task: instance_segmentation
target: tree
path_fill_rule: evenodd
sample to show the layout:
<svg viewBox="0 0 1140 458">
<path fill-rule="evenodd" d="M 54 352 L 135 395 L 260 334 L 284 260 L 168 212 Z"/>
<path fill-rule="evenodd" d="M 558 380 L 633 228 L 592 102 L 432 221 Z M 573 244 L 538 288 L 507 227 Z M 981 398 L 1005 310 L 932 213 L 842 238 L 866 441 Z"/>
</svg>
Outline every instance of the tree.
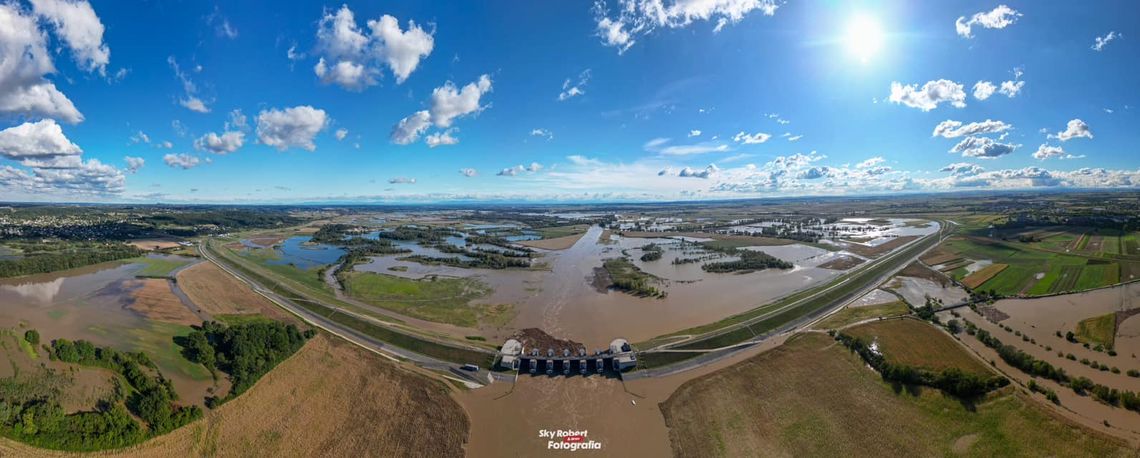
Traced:
<svg viewBox="0 0 1140 458">
<path fill-rule="evenodd" d="M 25 332 L 24 339 L 29 343 L 33 345 L 39 345 L 40 341 L 40 335 L 36 329 L 30 329 Z"/>
</svg>

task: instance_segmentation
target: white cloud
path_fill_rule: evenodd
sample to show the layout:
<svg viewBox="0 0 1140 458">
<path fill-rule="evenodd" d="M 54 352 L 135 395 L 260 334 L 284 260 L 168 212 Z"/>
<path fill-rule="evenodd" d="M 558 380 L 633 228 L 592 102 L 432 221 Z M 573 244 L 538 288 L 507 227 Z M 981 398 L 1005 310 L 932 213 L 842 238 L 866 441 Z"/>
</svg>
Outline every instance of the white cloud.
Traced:
<svg viewBox="0 0 1140 458">
<path fill-rule="evenodd" d="M 999 142 L 987 137 L 968 136 L 953 147 L 949 152 L 952 153 L 961 153 L 963 157 L 970 157 L 986 159 L 992 159 L 1012 153 L 1020 145 L 1003 143 Z"/>
<path fill-rule="evenodd" d="M 183 89 L 185 94 L 183 98 L 179 100 L 180 105 L 192 111 L 200 113 L 209 113 L 210 109 L 204 101 L 197 96 L 197 86 L 181 68 L 173 56 L 168 56 L 167 61 L 177 77 L 183 85 Z"/>
<path fill-rule="evenodd" d="M 297 147 L 310 151 L 315 150 L 316 146 L 314 142 L 315 136 L 327 126 L 328 118 L 325 111 L 308 106 L 297 106 L 281 110 L 277 109 L 264 110 L 260 112 L 257 118 L 257 132 L 260 142 L 283 151 L 291 147 Z"/>
<path fill-rule="evenodd" d="M 34 17 L 25 14 L 18 5 L 10 3 L 0 3 L 0 77 L 0 114 L 49 117 L 72 123 L 82 122 L 83 116 L 70 100 L 44 77 L 55 72 L 50 53 L 46 47 L 47 34 L 41 31 Z M 82 60 L 78 52 L 75 58 Z"/>
<path fill-rule="evenodd" d="M 425 142 L 430 148 L 434 148 L 438 146 L 459 144 L 459 139 L 453 136 L 453 132 L 459 130 L 455 128 L 451 128 L 443 131 L 430 134 L 425 137 Z"/>
<path fill-rule="evenodd" d="M 536 162 L 532 162 L 529 166 L 519 165 L 503 169 L 496 174 L 499 176 L 515 176 L 525 172 L 536 173 L 544 167 Z"/>
<path fill-rule="evenodd" d="M 803 135 L 790 135 L 786 137 L 788 142 L 794 142 L 798 141 L 803 138 Z"/>
<path fill-rule="evenodd" d="M 973 122 L 963 125 L 961 121 L 947 120 L 937 124 L 931 136 L 940 136 L 946 138 L 955 138 L 963 136 L 973 136 L 985 134 L 999 133 L 1013 128 L 1013 126 L 1004 122 L 987 119 L 981 122 Z"/>
<path fill-rule="evenodd" d="M 454 119 L 463 116 L 481 111 L 485 107 L 480 105 L 480 97 L 492 90 L 492 82 L 489 76 L 484 74 L 475 82 L 470 83 L 459 89 L 450 81 L 446 82 L 444 86 L 434 89 L 432 93 L 430 111 L 432 123 L 436 126 L 442 128 L 450 127 Z"/>
<path fill-rule="evenodd" d="M 431 125 L 430 118 L 430 114 L 428 110 L 422 110 L 402 119 L 393 129 L 390 137 L 393 143 L 402 145 L 406 145 L 416 141 L 423 132 Z"/>
<path fill-rule="evenodd" d="M 474 177 L 478 174 L 475 168 L 463 168 L 459 170 L 460 174 L 466 177 Z"/>
<path fill-rule="evenodd" d="M 145 165 L 145 160 L 140 157 L 125 156 L 124 159 L 127 165 L 126 171 L 131 174 L 135 173 Z"/>
<path fill-rule="evenodd" d="M 903 85 L 897 82 L 892 82 L 889 100 L 894 103 L 901 104 L 924 111 L 931 111 L 941 103 L 948 103 L 957 108 L 964 108 L 966 97 L 962 84 L 943 79 L 926 82 L 920 89 L 917 84 Z"/>
<path fill-rule="evenodd" d="M 104 27 L 91 5 L 86 1 L 40 0 L 31 0 L 34 13 L 42 17 L 53 25 L 62 40 L 72 52 L 74 59 L 80 67 L 88 71 L 97 71 L 101 74 L 105 74 L 105 69 L 109 62 L 110 50 L 103 40 Z"/>
<path fill-rule="evenodd" d="M 1032 153 L 1034 158 L 1042 161 L 1050 158 L 1065 159 L 1074 159 L 1083 158 L 1084 154 L 1078 156 L 1070 154 L 1064 151 L 1062 147 L 1058 146 L 1052 146 L 1045 144 L 1041 144 L 1036 152 Z"/>
<path fill-rule="evenodd" d="M 403 119 L 394 127 L 390 137 L 394 143 L 404 145 L 414 142 L 432 125 L 438 128 L 445 129 L 451 126 L 455 119 L 482 111 L 486 106 L 480 104 L 481 97 L 492 90 L 492 82 L 489 76 L 484 74 L 476 81 L 458 88 L 451 81 L 447 81 L 444 85 L 433 90 L 429 109 L 420 111 Z"/>
<path fill-rule="evenodd" d="M 416 178 L 400 177 L 395 177 L 388 180 L 388 184 L 416 184 Z"/>
<path fill-rule="evenodd" d="M 587 69 L 579 74 L 577 81 L 572 84 L 572 80 L 568 78 L 564 81 L 561 91 L 558 96 L 558 101 L 564 101 L 577 96 L 584 95 L 585 91 L 584 89 L 590 78 L 591 74 L 590 69 Z"/>
<path fill-rule="evenodd" d="M 1012 98 L 1018 95 L 1025 84 L 1025 81 L 1006 81 L 1002 82 L 998 91 L 1000 93 L 1007 96 L 1007 97 Z"/>
<path fill-rule="evenodd" d="M 240 131 L 227 131 L 219 135 L 212 132 L 201 137 L 194 142 L 194 148 L 207 151 L 217 154 L 227 154 L 235 152 L 242 147 L 244 143 L 245 133 Z"/>
<path fill-rule="evenodd" d="M 168 141 L 164 141 L 159 143 L 155 146 L 165 149 L 169 149 L 173 148 L 173 146 L 172 142 Z"/>
<path fill-rule="evenodd" d="M 770 134 L 759 132 L 752 134 L 748 134 L 742 131 L 736 134 L 733 138 L 734 141 L 738 143 L 749 144 L 760 144 L 765 142 L 772 138 Z"/>
<path fill-rule="evenodd" d="M 189 169 L 195 167 L 201 163 L 201 159 L 196 156 L 190 155 L 183 153 L 179 153 L 177 154 L 168 154 L 164 155 L 163 160 L 169 167 L 174 168 Z"/>
<path fill-rule="evenodd" d="M 73 143 L 64 135 L 60 126 L 53 119 L 46 119 L 36 122 L 26 122 L 20 125 L 0 131 L 0 156 L 12 160 L 21 160 L 30 159 L 37 160 L 50 159 L 63 156 L 77 156 L 83 152 L 79 146 Z"/>
<path fill-rule="evenodd" d="M 342 141 L 346 138 L 348 134 L 348 130 L 343 128 L 342 128 L 335 130 L 335 137 L 338 141 Z"/>
<path fill-rule="evenodd" d="M 1068 122 L 1065 130 L 1056 134 L 1057 135 L 1050 134 L 1047 138 L 1054 139 L 1058 139 L 1062 141 L 1067 141 L 1076 138 L 1087 138 L 1092 139 L 1093 135 L 1087 123 L 1086 123 L 1080 119 L 1073 119 Z"/>
<path fill-rule="evenodd" d="M 152 141 L 151 140 L 148 135 L 141 131 L 138 131 L 135 135 L 130 136 L 130 143 L 133 144 L 143 143 L 148 144 Z"/>
<path fill-rule="evenodd" d="M 976 100 L 987 100 L 998 88 L 992 83 L 988 81 L 980 80 L 973 87 L 973 94 Z"/>
<path fill-rule="evenodd" d="M 679 156 L 728 151 L 728 145 L 707 142 L 698 144 L 688 145 L 667 145 L 671 139 L 665 138 L 657 138 L 649 140 L 644 146 L 644 150 L 657 153 L 666 156 Z"/>
<path fill-rule="evenodd" d="M 962 162 L 960 163 L 956 163 L 950 164 L 939 170 L 943 172 L 949 172 L 955 176 L 969 176 L 976 175 L 985 171 L 984 168 L 975 164 Z"/>
<path fill-rule="evenodd" d="M 875 156 L 867 159 L 856 164 L 856 169 L 869 169 L 881 166 L 885 161 L 884 157 L 879 156 Z"/>
<path fill-rule="evenodd" d="M 1098 52 L 1102 51 L 1105 46 L 1112 41 L 1117 38 L 1122 38 L 1122 35 L 1112 31 L 1103 36 L 1099 36 L 1095 37 L 1095 41 L 1091 48 L 1093 50 Z"/>
<path fill-rule="evenodd" d="M 694 129 L 689 131 L 688 137 L 692 138 L 693 137 L 697 137 L 702 135 L 702 131 Z"/>
<path fill-rule="evenodd" d="M 685 167 L 676 172 L 676 177 L 689 178 L 696 178 L 707 179 L 716 175 L 720 170 L 715 164 L 711 164 L 702 169 L 694 169 L 690 167 Z M 672 174 L 671 169 L 665 169 L 658 173 L 659 176 Z"/>
<path fill-rule="evenodd" d="M 956 33 L 963 38 L 973 38 L 972 27 L 977 26 L 990 29 L 1002 29 L 1014 23 L 1022 14 L 1003 4 L 998 6 L 989 12 L 980 12 L 973 15 L 968 19 L 964 16 L 957 19 L 955 23 Z"/>
<path fill-rule="evenodd" d="M 531 136 L 542 137 L 546 138 L 548 140 L 553 140 L 553 134 L 550 130 L 543 128 L 536 128 L 532 129 L 529 135 Z"/>
<path fill-rule="evenodd" d="M 767 16 L 773 16 L 779 5 L 775 0 L 704 0 L 700 1 L 682 0 L 617 0 L 613 18 L 610 9 L 604 0 L 595 1 L 593 8 L 597 25 L 597 35 L 601 38 L 604 45 L 614 47 L 622 53 L 635 43 L 635 36 L 648 35 L 657 28 L 684 28 L 697 21 L 707 21 L 716 20 L 715 32 L 719 32 L 728 24 L 735 24 L 754 11 L 758 11 Z"/>
<path fill-rule="evenodd" d="M 578 166 L 589 166 L 598 165 L 602 164 L 602 161 L 596 158 L 589 158 L 585 156 L 581 155 L 571 155 L 567 156 L 567 160 L 569 160 L 571 164 Z"/>
<path fill-rule="evenodd" d="M 314 67 L 314 72 L 325 84 L 336 84 L 348 90 L 361 90 L 376 83 L 384 66 L 392 73 L 398 85 L 402 83 L 415 71 L 422 59 L 430 55 L 434 47 L 433 31 L 426 31 L 409 19 L 407 30 L 401 30 L 398 19 L 389 15 L 382 15 L 379 19 L 367 21 L 368 34 L 357 25 L 354 14 L 345 4 L 334 12 L 326 11 L 319 22 L 317 34 L 317 48 L 320 55 L 318 62 Z M 290 59 L 301 58 L 291 47 L 289 54 Z"/>
</svg>

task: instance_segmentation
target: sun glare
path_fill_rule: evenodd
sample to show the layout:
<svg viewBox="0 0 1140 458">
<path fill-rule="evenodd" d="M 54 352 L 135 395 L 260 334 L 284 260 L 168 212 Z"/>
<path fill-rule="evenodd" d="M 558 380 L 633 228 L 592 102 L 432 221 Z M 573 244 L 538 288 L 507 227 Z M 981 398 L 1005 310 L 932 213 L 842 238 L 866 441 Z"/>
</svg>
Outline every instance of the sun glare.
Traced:
<svg viewBox="0 0 1140 458">
<path fill-rule="evenodd" d="M 846 40 L 849 52 L 863 63 L 866 63 L 877 54 L 882 46 L 884 40 L 884 36 L 878 23 L 874 18 L 864 15 L 857 15 L 851 21 L 848 27 Z"/>
</svg>

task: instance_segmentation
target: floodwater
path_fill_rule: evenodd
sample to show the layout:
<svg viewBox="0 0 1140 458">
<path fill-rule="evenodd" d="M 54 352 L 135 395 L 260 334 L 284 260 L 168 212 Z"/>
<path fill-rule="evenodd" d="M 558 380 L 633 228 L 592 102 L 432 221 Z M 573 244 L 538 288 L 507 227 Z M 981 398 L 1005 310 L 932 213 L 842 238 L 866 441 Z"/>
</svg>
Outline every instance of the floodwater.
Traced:
<svg viewBox="0 0 1140 458">
<path fill-rule="evenodd" d="M 138 263 L 106 263 L 67 271 L 0 280 L 0 327 L 16 327 L 22 322 L 39 331 L 45 341 L 63 338 L 74 340 L 84 339 L 101 346 L 108 346 L 124 351 L 143 351 L 157 364 L 163 375 L 172 380 L 182 402 L 201 404 L 213 382 L 205 368 L 186 362 L 178 352 L 179 348 L 173 342 L 174 335 L 190 331 L 188 327 L 148 320 L 126 307 L 132 303 L 130 284 L 134 283 L 134 277 L 145 265 Z"/>
<path fill-rule="evenodd" d="M 269 262 L 273 264 L 291 264 L 304 270 L 334 263 L 345 253 L 345 249 L 329 245 L 314 243 L 309 243 L 312 237 L 306 236 L 295 236 L 284 240 L 275 250 L 279 255 L 279 259 Z"/>
<path fill-rule="evenodd" d="M 952 284 L 944 287 L 939 283 L 928 279 L 903 276 L 898 276 L 893 279 L 888 287 L 901 295 L 911 307 L 923 307 L 927 296 L 941 300 L 944 305 L 952 305 L 965 301 L 968 297 L 968 293 L 962 288 Z"/>
</svg>

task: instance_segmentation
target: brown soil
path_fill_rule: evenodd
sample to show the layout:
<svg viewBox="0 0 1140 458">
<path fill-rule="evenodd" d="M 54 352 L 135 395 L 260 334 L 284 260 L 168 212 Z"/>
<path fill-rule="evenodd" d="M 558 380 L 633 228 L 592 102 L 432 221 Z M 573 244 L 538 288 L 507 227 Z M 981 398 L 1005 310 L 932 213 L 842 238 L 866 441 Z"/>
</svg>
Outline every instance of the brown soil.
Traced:
<svg viewBox="0 0 1140 458">
<path fill-rule="evenodd" d="M 584 231 L 583 233 L 548 239 L 531 240 L 516 242 L 520 245 L 548 250 L 561 250 L 569 248 L 575 244 L 585 233 Z"/>
<path fill-rule="evenodd" d="M 537 328 L 528 328 L 517 331 L 510 337 L 522 343 L 524 351 L 529 353 L 530 349 L 537 349 L 544 354 L 549 349 L 554 349 L 557 356 L 561 356 L 564 349 L 569 349 L 572 353 L 576 354 L 579 349 L 584 348 L 583 344 L 570 340 L 558 339 Z"/>
<path fill-rule="evenodd" d="M 841 256 L 816 266 L 820 268 L 836 270 L 847 270 L 864 262 L 862 259 L 850 256 Z"/>
<path fill-rule="evenodd" d="M 132 301 L 128 308 L 152 320 L 187 325 L 197 325 L 203 321 L 196 315 L 172 292 L 169 280 L 148 278 L 131 280 L 124 283 L 125 288 L 131 289 L 130 294 Z"/>
<path fill-rule="evenodd" d="M 271 247 L 275 245 L 280 243 L 291 235 L 274 235 L 273 236 L 269 236 L 255 237 L 248 240 L 253 243 L 262 247 Z"/>
<path fill-rule="evenodd" d="M 297 322 L 295 317 L 279 308 L 266 298 L 256 293 L 246 284 L 232 277 L 213 263 L 203 261 L 178 273 L 177 278 L 180 287 L 195 305 L 211 315 L 228 314 L 261 314 L 271 318 L 288 322 Z"/>
<path fill-rule="evenodd" d="M 979 306 L 976 310 L 990 322 L 998 323 L 1009 318 L 1009 315 L 1005 313 L 993 306 Z"/>
<path fill-rule="evenodd" d="M 965 286 L 972 289 L 976 289 L 1008 267 L 1008 264 L 997 263 L 989 265 L 963 278 L 962 283 Z"/>
<path fill-rule="evenodd" d="M 463 456 L 468 435 L 469 421 L 463 410 L 449 395 L 451 389 L 442 383 L 411 372 L 357 347 L 322 334 L 258 382 L 249 392 L 211 412 L 202 420 L 135 447 L 106 454 L 110 456 L 150 457 L 195 456 L 418 456 L 430 457 Z M 0 438 L 0 456 L 61 456 L 65 454 L 35 449 Z"/>
<path fill-rule="evenodd" d="M 154 251 L 171 248 L 175 248 L 181 246 L 177 243 L 181 240 L 173 239 L 154 239 L 152 240 L 138 240 L 130 242 L 129 244 L 143 250 L 152 250 Z"/>
<path fill-rule="evenodd" d="M 856 244 L 848 244 L 845 248 L 851 252 L 866 257 L 875 257 L 889 252 L 918 238 L 917 236 L 901 236 L 873 247 Z"/>
</svg>

